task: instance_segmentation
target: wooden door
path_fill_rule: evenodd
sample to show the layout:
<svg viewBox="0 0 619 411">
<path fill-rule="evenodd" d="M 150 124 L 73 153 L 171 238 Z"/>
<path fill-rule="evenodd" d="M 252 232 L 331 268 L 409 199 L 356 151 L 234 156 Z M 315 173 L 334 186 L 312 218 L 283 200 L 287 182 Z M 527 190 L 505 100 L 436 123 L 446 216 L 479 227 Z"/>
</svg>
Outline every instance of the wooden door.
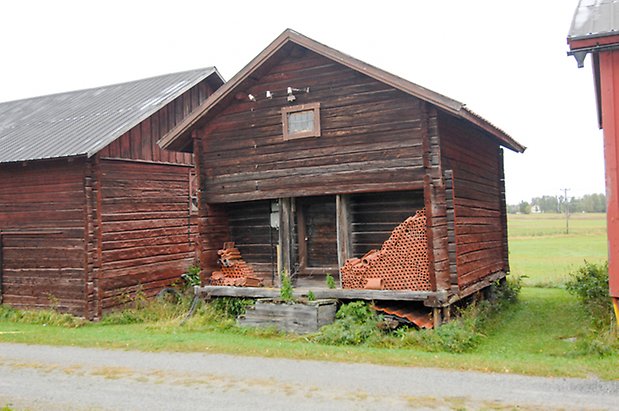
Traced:
<svg viewBox="0 0 619 411">
<path fill-rule="evenodd" d="M 299 276 L 323 276 L 328 273 L 336 276 L 339 271 L 336 220 L 336 201 L 335 196 L 323 196 L 297 199 L 297 231 Z"/>
</svg>

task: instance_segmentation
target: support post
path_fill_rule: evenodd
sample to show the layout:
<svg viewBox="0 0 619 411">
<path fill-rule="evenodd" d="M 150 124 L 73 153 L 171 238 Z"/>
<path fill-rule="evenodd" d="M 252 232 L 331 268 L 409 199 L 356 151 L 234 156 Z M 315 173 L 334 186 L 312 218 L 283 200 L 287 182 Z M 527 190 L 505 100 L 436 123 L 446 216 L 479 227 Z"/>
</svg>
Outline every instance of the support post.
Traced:
<svg viewBox="0 0 619 411">
<path fill-rule="evenodd" d="M 442 322 L 442 308 L 438 307 L 433 307 L 433 325 L 434 329 L 435 329 L 441 326 Z"/>
<path fill-rule="evenodd" d="M 280 220 L 279 225 L 279 244 L 278 267 L 290 276 L 291 281 L 293 281 L 292 274 L 292 244 L 293 238 L 292 233 L 294 225 L 293 216 L 293 198 L 280 198 L 279 203 L 279 216 Z M 278 273 L 279 284 L 281 287 L 281 272 Z"/>
<path fill-rule="evenodd" d="M 346 260 L 352 257 L 351 229 L 350 208 L 350 200 L 349 195 L 339 194 L 341 195 L 336 195 L 336 216 L 337 238 L 338 260 L 338 264 L 340 268 L 345 264 Z M 340 271 L 339 276 L 340 288 L 342 288 L 342 276 Z"/>
</svg>

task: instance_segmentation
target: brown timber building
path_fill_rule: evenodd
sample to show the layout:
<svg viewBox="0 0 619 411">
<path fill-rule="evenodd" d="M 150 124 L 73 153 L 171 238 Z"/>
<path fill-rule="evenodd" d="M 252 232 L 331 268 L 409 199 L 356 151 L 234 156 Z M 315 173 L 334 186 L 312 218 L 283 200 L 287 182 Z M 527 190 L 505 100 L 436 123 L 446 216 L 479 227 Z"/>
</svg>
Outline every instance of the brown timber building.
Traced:
<svg viewBox="0 0 619 411">
<path fill-rule="evenodd" d="M 156 142 L 224 83 L 214 67 L 92 89 L 0 103 L 0 302 L 17 307 L 53 307 L 92 319 L 100 316 L 102 311 L 122 303 L 125 296 L 141 290 L 147 295 L 152 295 L 182 274 L 195 259 L 195 223 L 191 201 L 193 165 L 192 155 L 161 150 Z"/>
<path fill-rule="evenodd" d="M 160 140 L 163 148 L 194 154 L 199 178 L 199 237 L 201 266 L 205 280 L 217 269 L 217 252 L 226 240 L 235 242 L 244 258 L 267 283 L 277 284 L 279 270 L 293 273 L 297 286 L 323 285 L 326 272 L 336 275 L 346 260 L 380 247 L 397 225 L 425 206 L 430 291 L 374 292 L 372 299 L 382 294 L 425 301 L 426 305 L 444 306 L 505 276 L 509 270 L 502 146 L 521 153 L 526 148 L 460 103 L 353 58 L 288 29 L 250 63 Z"/>
</svg>

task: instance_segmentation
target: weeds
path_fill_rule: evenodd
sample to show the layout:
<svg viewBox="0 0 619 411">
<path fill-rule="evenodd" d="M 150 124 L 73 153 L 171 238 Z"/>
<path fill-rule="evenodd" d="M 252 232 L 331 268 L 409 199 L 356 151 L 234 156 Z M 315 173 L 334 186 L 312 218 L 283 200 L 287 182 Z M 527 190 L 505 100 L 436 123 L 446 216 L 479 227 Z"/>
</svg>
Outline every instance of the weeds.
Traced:
<svg viewBox="0 0 619 411">
<path fill-rule="evenodd" d="M 369 340 L 373 337 L 378 337 L 381 333 L 378 327 L 378 323 L 381 318 L 370 308 L 366 302 L 360 301 L 355 301 L 341 306 L 336 315 L 336 321 L 332 324 L 322 327 L 319 334 L 314 337 L 314 341 L 325 344 L 336 345 L 359 345 Z"/>
<path fill-rule="evenodd" d="M 69 328 L 78 328 L 88 323 L 85 319 L 73 316 L 74 315 L 59 312 L 54 310 L 19 310 L 6 305 L 0 305 L 0 321 L 8 321 L 17 323 L 34 324 L 38 324 L 46 326 L 57 326 Z"/>
<path fill-rule="evenodd" d="M 485 336 L 489 328 L 493 325 L 498 314 L 516 302 L 521 288 L 521 279 L 519 277 L 497 283 L 492 287 L 492 292 L 488 300 L 472 304 L 460 310 L 456 319 L 436 329 L 430 330 L 419 330 L 412 328 L 402 327 L 389 331 L 383 331 L 378 327 L 382 319 L 364 302 L 358 301 L 343 305 L 338 311 L 335 322 L 322 328 L 319 333 L 313 337 L 313 341 L 325 344 L 336 345 L 357 345 L 364 344 L 377 347 L 387 347 L 398 348 L 413 347 L 432 352 L 450 352 L 459 353 L 471 351 L 478 346 Z"/>
<path fill-rule="evenodd" d="M 336 283 L 334 278 L 331 274 L 327 273 L 326 276 L 326 282 L 327 288 L 331 289 L 335 289 L 336 287 Z"/>
<path fill-rule="evenodd" d="M 209 304 L 215 312 L 215 314 L 220 316 L 224 318 L 235 319 L 239 316 L 245 314 L 247 306 L 254 305 L 255 301 L 251 299 L 245 299 L 229 297 L 220 297 L 222 298 L 217 298 L 211 301 Z"/>
<path fill-rule="evenodd" d="M 293 293 L 293 288 L 291 279 L 288 273 L 284 271 L 281 275 L 281 279 L 280 296 L 282 301 L 286 303 L 290 303 L 294 300 Z"/>
</svg>

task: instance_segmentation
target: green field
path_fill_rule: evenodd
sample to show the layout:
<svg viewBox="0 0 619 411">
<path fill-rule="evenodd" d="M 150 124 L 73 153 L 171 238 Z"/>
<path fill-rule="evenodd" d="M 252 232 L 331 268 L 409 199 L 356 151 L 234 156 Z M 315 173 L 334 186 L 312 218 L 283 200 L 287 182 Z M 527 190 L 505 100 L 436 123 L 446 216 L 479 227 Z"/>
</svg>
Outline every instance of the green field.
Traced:
<svg viewBox="0 0 619 411">
<path fill-rule="evenodd" d="M 508 215 L 509 251 L 510 264 L 512 274 L 523 276 L 526 285 L 553 286 L 561 285 L 567 277 L 568 273 L 582 264 L 584 260 L 592 262 L 601 262 L 607 259 L 606 224 L 606 214 L 593 214 L 572 214 L 569 221 L 569 234 L 566 234 L 565 216 L 560 214 L 550 214 Z"/>
</svg>

